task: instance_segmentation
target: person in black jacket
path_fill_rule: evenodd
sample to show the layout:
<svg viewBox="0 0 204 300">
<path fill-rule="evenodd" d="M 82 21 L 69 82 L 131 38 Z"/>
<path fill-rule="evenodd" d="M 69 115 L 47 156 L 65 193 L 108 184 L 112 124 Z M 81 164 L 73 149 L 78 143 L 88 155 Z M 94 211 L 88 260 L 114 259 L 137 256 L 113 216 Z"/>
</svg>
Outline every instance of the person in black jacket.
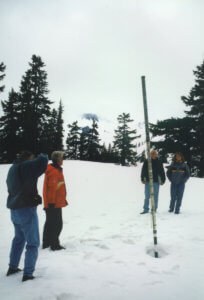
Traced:
<svg viewBox="0 0 204 300">
<path fill-rule="evenodd" d="M 159 186 L 161 183 L 161 185 L 165 183 L 165 174 L 162 162 L 158 159 L 156 150 L 152 150 L 151 153 L 151 157 L 153 176 L 154 198 L 155 212 L 157 211 L 158 205 Z M 144 202 L 143 211 L 141 214 L 145 214 L 149 212 L 149 208 L 150 190 L 149 178 L 148 169 L 148 163 L 147 159 L 146 159 L 142 167 L 141 176 L 141 182 L 146 185 L 145 186 L 145 198 Z"/>
<path fill-rule="evenodd" d="M 173 212 L 175 209 L 175 213 L 178 214 L 180 213 L 180 209 L 182 201 L 186 181 L 189 179 L 190 175 L 190 171 L 188 165 L 183 161 L 185 161 L 182 153 L 178 152 L 174 156 L 172 164 L 168 167 L 167 174 L 167 176 L 171 183 L 171 198 L 169 212 Z"/>
<path fill-rule="evenodd" d="M 13 239 L 10 254 L 9 268 L 7 274 L 7 276 L 14 274 L 21 271 L 18 267 L 23 250 L 26 242 L 26 247 L 24 269 L 22 281 L 26 281 L 34 278 L 33 274 L 38 254 L 38 248 L 40 243 L 39 238 L 38 220 L 37 211 L 37 205 L 40 204 L 41 200 L 37 190 L 37 183 L 38 177 L 44 173 L 47 167 L 48 159 L 47 154 L 40 154 L 35 160 L 32 153 L 28 151 L 22 151 L 18 159 L 13 164 L 9 170 L 7 177 L 7 183 L 8 193 L 7 206 L 11 212 L 11 219 L 13 223 L 15 231 L 15 235 Z"/>
</svg>

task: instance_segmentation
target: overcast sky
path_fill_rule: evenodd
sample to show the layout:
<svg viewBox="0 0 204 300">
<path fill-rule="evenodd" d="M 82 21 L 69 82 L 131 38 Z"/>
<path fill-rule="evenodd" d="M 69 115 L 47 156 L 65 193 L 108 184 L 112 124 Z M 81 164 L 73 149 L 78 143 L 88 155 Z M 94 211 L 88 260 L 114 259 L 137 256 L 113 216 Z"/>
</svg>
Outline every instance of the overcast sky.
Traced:
<svg viewBox="0 0 204 300">
<path fill-rule="evenodd" d="M 56 107 L 61 97 L 65 110 L 64 115 L 65 125 L 75 120 L 80 120 L 82 113 L 93 113 L 99 115 L 100 119 L 99 125 L 111 132 L 116 123 L 117 116 L 123 112 L 130 113 L 137 123 L 143 121 L 143 111 L 141 81 L 141 76 L 146 75 L 147 96 L 149 111 L 149 121 L 153 122 L 173 116 L 178 117 L 182 116 L 185 107 L 180 99 L 181 95 L 187 95 L 194 84 L 194 77 L 192 71 L 204 60 L 204 0 L 199 0 L 0 0 L 0 62 L 3 61 L 7 67 L 4 83 L 6 87 L 5 92 L 0 95 L 1 99 L 7 99 L 8 93 L 12 87 L 18 92 L 22 76 L 28 68 L 28 64 L 33 54 L 40 55 L 45 63 L 48 74 L 49 94 L 50 99 L 56 102 Z"/>
</svg>

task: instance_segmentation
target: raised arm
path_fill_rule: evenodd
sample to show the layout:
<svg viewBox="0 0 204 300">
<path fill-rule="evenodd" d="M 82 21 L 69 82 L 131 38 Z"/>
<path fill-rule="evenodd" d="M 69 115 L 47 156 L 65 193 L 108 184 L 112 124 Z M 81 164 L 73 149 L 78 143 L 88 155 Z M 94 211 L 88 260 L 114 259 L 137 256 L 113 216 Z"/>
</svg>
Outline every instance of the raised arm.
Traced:
<svg viewBox="0 0 204 300">
<path fill-rule="evenodd" d="M 21 168 L 23 179 L 25 180 L 28 178 L 37 178 L 43 174 L 46 170 L 48 162 L 48 158 L 47 154 L 39 154 L 38 157 L 32 160 L 28 160 L 22 163 Z"/>
</svg>

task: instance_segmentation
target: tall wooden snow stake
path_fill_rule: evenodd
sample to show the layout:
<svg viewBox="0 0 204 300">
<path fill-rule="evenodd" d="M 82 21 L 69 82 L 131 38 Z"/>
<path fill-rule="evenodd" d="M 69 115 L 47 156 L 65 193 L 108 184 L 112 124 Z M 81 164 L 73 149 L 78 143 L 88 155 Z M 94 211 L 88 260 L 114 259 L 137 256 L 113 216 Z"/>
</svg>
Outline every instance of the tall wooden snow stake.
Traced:
<svg viewBox="0 0 204 300">
<path fill-rule="evenodd" d="M 157 234 L 156 217 L 155 208 L 154 195 L 153 176 L 151 159 L 150 150 L 150 144 L 149 125 L 148 117 L 147 100 L 146 93 L 145 76 L 141 76 L 142 84 L 143 99 L 144 113 L 145 124 L 146 140 L 146 148 L 148 164 L 148 170 L 150 187 L 150 191 L 151 209 L 152 218 L 153 230 L 154 250 L 155 259 L 156 258 L 158 258 L 157 238 Z"/>
</svg>

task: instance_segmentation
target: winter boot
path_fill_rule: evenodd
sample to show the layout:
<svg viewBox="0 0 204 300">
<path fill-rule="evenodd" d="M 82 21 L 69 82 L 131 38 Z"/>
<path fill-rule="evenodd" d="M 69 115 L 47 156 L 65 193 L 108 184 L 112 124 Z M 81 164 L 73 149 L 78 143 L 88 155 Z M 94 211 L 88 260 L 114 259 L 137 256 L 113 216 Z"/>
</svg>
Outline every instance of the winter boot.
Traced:
<svg viewBox="0 0 204 300">
<path fill-rule="evenodd" d="M 148 212 L 149 211 L 144 211 L 139 214 L 147 214 Z"/>
<path fill-rule="evenodd" d="M 58 246 L 53 246 L 49 247 L 52 248 L 50 249 L 54 251 L 57 250 L 61 250 L 66 249 L 66 248 L 60 245 L 56 245 Z"/>
<path fill-rule="evenodd" d="M 29 280 L 33 280 L 35 277 L 34 276 L 30 276 L 24 275 L 22 279 L 22 282 Z"/>
<path fill-rule="evenodd" d="M 8 271 L 7 272 L 6 276 L 9 276 L 19 272 L 22 271 L 21 269 L 17 268 L 18 269 L 13 269 L 9 267 Z"/>
<path fill-rule="evenodd" d="M 50 245 L 48 244 L 43 244 L 42 247 L 42 249 L 45 249 L 50 247 Z"/>
</svg>

